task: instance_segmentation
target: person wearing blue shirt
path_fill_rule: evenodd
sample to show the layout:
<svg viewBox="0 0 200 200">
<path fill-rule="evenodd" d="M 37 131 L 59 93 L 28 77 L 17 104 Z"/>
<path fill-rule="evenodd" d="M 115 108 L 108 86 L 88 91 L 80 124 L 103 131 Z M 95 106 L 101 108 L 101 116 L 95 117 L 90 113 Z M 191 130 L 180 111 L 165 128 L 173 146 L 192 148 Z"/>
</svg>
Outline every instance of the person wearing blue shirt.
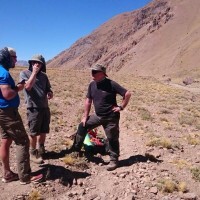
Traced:
<svg viewBox="0 0 200 200">
<path fill-rule="evenodd" d="M 6 47 L 0 50 L 0 133 L 1 137 L 0 156 L 2 163 L 3 170 L 2 181 L 5 183 L 13 181 L 20 180 L 20 184 L 27 184 L 31 182 L 39 182 L 43 177 L 42 173 L 36 176 L 30 176 L 31 169 L 30 166 L 29 143 L 29 140 L 20 115 L 19 116 L 18 108 L 20 101 L 18 93 L 20 91 L 24 88 L 24 83 L 22 82 L 15 85 L 15 83 L 9 72 L 9 68 L 14 68 L 17 61 L 16 51 L 12 48 Z M 17 151 L 16 149 L 17 164 L 18 174 L 14 173 L 10 168 L 9 157 L 10 152 L 9 151 L 13 140 L 16 145 Z"/>
</svg>

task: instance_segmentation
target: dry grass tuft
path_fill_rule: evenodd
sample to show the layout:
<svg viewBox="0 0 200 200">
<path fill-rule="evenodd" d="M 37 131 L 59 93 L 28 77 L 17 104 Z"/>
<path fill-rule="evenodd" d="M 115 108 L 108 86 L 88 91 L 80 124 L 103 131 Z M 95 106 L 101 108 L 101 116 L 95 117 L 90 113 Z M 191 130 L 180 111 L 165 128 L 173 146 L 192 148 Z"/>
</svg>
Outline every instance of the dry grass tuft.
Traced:
<svg viewBox="0 0 200 200">
<path fill-rule="evenodd" d="M 89 168 L 88 163 L 85 157 L 80 157 L 82 156 L 77 155 L 77 152 L 73 152 L 75 153 L 72 153 L 68 155 L 67 155 L 61 159 L 66 165 L 71 166 L 84 170 L 84 169 L 88 169 Z"/>
<path fill-rule="evenodd" d="M 155 137 L 151 139 L 147 144 L 147 146 L 156 146 L 156 147 L 160 146 L 164 148 L 171 149 L 172 148 L 172 144 L 170 140 L 166 138 L 161 138 Z"/>
<path fill-rule="evenodd" d="M 194 116 L 189 113 L 181 113 L 178 119 L 179 119 L 179 123 L 182 125 L 191 125 L 196 123 L 196 119 L 195 116 Z"/>
<path fill-rule="evenodd" d="M 173 160 L 171 163 L 175 164 L 179 169 L 181 169 L 185 167 L 188 167 L 189 165 L 189 163 L 185 160 L 179 159 L 181 160 Z"/>
<path fill-rule="evenodd" d="M 31 200 L 43 200 L 43 199 L 40 192 L 37 190 L 32 190 L 29 194 L 28 198 L 26 199 Z"/>
<path fill-rule="evenodd" d="M 162 179 L 158 181 L 158 188 L 164 193 L 172 193 L 176 191 L 181 192 L 186 192 L 188 191 L 187 186 L 185 182 L 180 182 L 169 179 Z"/>
<path fill-rule="evenodd" d="M 194 179 L 200 182 L 200 167 L 197 167 L 193 168 L 190 170 L 192 174 L 193 179 Z"/>
<path fill-rule="evenodd" d="M 193 145 L 199 145 L 200 143 L 200 134 L 198 133 L 193 133 L 189 134 L 186 138 L 186 141 L 187 139 L 188 144 Z"/>
<path fill-rule="evenodd" d="M 142 120 L 151 121 L 153 120 L 153 117 L 151 115 L 150 111 L 149 111 L 145 108 L 138 108 L 138 113 L 140 116 Z"/>
<path fill-rule="evenodd" d="M 67 150 L 68 149 L 73 145 L 73 140 L 66 138 L 66 139 L 62 141 L 62 144 L 66 146 Z"/>
<path fill-rule="evenodd" d="M 178 191 L 185 193 L 188 191 L 187 185 L 186 182 L 180 182 L 178 185 Z"/>
<path fill-rule="evenodd" d="M 70 155 L 66 155 L 65 157 L 61 159 L 64 163 L 71 166 L 75 164 L 77 160 L 77 159 Z"/>
</svg>

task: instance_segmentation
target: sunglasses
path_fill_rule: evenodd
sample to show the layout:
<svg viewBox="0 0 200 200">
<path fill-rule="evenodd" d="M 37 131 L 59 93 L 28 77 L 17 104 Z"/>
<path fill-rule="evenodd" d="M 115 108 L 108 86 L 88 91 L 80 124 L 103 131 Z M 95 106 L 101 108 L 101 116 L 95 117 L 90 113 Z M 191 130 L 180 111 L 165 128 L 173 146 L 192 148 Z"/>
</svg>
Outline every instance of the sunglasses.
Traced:
<svg viewBox="0 0 200 200">
<path fill-rule="evenodd" d="M 96 74 L 102 71 L 92 70 L 92 74 Z"/>
<path fill-rule="evenodd" d="M 16 56 L 12 56 L 10 57 L 17 58 L 17 56 Z"/>
<path fill-rule="evenodd" d="M 33 66 L 35 64 L 41 64 L 41 62 L 37 61 L 32 61 Z"/>
</svg>

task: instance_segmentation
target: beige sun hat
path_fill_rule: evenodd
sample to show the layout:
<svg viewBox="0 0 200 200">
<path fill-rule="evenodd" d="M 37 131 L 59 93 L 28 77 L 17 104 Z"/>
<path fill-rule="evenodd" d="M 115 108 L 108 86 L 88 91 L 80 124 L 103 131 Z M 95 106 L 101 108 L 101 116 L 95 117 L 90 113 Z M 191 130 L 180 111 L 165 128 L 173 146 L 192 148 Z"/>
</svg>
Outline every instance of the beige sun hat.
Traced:
<svg viewBox="0 0 200 200">
<path fill-rule="evenodd" d="M 97 64 L 90 68 L 92 70 L 99 71 L 103 72 L 107 77 L 106 71 L 106 68 L 101 64 Z"/>
<path fill-rule="evenodd" d="M 44 65 L 46 65 L 45 60 L 43 56 L 39 54 L 35 55 L 29 60 L 28 61 L 30 65 L 32 61 L 37 61 L 43 64 Z"/>
</svg>

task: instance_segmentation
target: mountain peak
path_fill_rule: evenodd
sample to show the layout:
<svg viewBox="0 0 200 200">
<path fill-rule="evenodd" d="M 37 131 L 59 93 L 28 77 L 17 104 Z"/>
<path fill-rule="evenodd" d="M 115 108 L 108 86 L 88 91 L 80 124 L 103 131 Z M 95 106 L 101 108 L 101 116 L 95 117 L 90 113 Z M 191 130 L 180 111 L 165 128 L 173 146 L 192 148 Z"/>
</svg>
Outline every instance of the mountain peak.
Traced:
<svg viewBox="0 0 200 200">
<path fill-rule="evenodd" d="M 135 11 L 123 13 L 112 18 L 87 36 L 79 39 L 69 48 L 59 54 L 48 62 L 48 67 L 60 67 L 78 69 L 85 69 L 90 67 L 96 63 L 101 63 L 105 65 L 109 71 L 115 72 L 119 71 L 131 73 L 130 71 L 137 75 L 159 76 L 179 73 L 193 69 L 195 70 L 195 66 L 193 60 L 197 61 L 197 56 L 194 58 L 193 52 L 197 50 L 195 47 L 195 41 L 199 41 L 199 34 L 194 34 L 200 30 L 200 21 L 198 15 L 198 8 L 200 4 L 199 0 L 186 1 L 188 0 L 154 0 L 144 7 Z M 189 55 L 185 55 L 187 51 Z"/>
</svg>

